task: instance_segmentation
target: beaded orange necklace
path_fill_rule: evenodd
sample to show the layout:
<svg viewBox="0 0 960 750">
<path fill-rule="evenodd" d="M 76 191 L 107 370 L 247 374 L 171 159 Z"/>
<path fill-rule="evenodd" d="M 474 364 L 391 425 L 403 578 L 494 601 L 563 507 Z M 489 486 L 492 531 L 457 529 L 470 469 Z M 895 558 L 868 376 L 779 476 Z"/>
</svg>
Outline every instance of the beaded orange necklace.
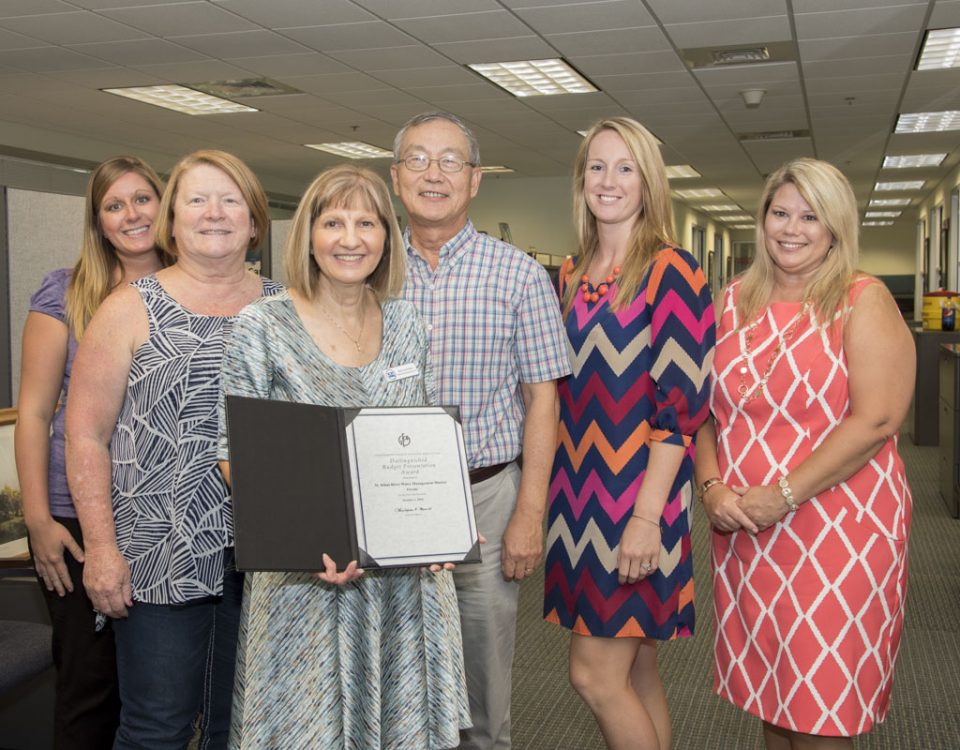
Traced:
<svg viewBox="0 0 960 750">
<path fill-rule="evenodd" d="M 610 287 L 621 273 L 621 266 L 616 266 L 612 269 L 612 273 L 606 276 L 605 280 L 598 285 L 594 291 L 590 291 L 590 279 L 588 274 L 584 274 L 581 278 L 581 290 L 583 293 L 582 297 L 585 302 L 597 302 L 599 298 L 605 296 Z"/>
</svg>

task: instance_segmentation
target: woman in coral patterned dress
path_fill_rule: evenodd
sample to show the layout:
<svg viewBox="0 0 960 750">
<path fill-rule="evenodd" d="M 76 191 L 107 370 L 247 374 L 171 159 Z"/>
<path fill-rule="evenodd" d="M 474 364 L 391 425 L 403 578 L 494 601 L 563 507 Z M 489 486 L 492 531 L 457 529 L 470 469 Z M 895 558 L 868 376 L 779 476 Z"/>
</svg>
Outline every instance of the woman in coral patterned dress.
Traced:
<svg viewBox="0 0 960 750">
<path fill-rule="evenodd" d="M 586 136 L 574 167 L 574 206 L 581 247 L 580 259 L 561 270 L 561 286 L 566 278 L 565 317 L 573 375 L 560 381 L 561 424 L 550 489 L 546 565 L 545 618 L 571 630 L 570 675 L 573 685 L 595 715 L 610 749 L 667 750 L 670 746 L 670 719 L 657 668 L 657 641 L 693 635 L 694 617 L 690 523 L 693 435 L 707 415 L 709 359 L 714 343 L 713 307 L 705 277 L 691 255 L 673 245 L 669 186 L 655 139 L 638 123 L 626 118 L 612 118 L 596 124 Z"/>
<path fill-rule="evenodd" d="M 762 719 L 767 750 L 852 748 L 851 737 L 865 732 L 886 716 L 903 621 L 911 500 L 895 434 L 907 411 L 915 375 L 912 339 L 887 289 L 875 279 L 855 271 L 858 253 L 856 200 L 847 179 L 829 163 L 798 158 L 770 176 L 763 195 L 756 257 L 747 272 L 729 285 L 723 294 L 711 393 L 712 416 L 700 431 L 696 464 L 704 505 L 711 522 L 716 626 L 714 683 L 717 694 Z"/>
</svg>

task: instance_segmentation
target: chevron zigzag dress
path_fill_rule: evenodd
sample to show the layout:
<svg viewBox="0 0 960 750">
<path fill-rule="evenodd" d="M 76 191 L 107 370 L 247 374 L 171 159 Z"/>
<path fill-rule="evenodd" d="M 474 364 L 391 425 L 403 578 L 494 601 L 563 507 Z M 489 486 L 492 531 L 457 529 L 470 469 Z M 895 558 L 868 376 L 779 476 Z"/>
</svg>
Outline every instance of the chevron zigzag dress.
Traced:
<svg viewBox="0 0 960 750">
<path fill-rule="evenodd" d="M 694 258 L 684 250 L 666 246 L 657 253 L 634 301 L 616 313 L 609 306 L 618 289 L 616 282 L 594 303 L 578 295 L 565 320 L 573 374 L 560 381 L 561 419 L 557 451 L 550 482 L 544 609 L 545 619 L 581 635 L 611 637 L 645 637 L 663 640 L 691 636 L 694 630 L 693 571 L 690 540 L 690 511 L 693 469 L 693 435 L 707 414 L 708 379 L 715 336 L 714 315 L 708 285 Z M 633 584 L 619 584 L 617 563 L 619 542 L 642 484 L 653 440 L 685 447 L 685 454 L 660 519 L 662 544 L 657 571 Z M 561 281 L 573 265 L 561 269 Z"/>
</svg>

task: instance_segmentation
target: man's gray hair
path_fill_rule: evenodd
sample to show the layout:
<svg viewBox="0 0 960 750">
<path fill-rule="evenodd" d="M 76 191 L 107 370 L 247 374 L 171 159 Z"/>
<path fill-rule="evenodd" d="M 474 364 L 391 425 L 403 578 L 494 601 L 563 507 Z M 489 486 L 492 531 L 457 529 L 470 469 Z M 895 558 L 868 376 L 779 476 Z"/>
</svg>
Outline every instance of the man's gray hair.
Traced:
<svg viewBox="0 0 960 750">
<path fill-rule="evenodd" d="M 438 110 L 417 115 L 406 122 L 401 128 L 394 139 L 393 150 L 395 162 L 399 162 L 401 158 L 400 150 L 406 133 L 412 128 L 437 120 L 444 120 L 453 124 L 459 128 L 468 140 L 469 154 L 469 161 L 476 166 L 480 165 L 480 158 L 479 145 L 475 135 L 463 119 L 453 113 Z"/>
</svg>

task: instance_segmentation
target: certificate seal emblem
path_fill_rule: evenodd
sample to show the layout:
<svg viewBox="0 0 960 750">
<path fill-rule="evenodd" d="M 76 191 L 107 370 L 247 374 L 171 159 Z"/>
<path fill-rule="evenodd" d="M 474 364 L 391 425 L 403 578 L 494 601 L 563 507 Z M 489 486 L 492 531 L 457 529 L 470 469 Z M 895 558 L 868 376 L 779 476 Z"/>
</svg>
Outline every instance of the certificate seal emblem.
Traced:
<svg viewBox="0 0 960 750">
<path fill-rule="evenodd" d="M 397 439 L 398 444 L 402 447 L 406 448 L 411 444 L 411 440 L 410 436 L 405 433 L 400 433 Z"/>
</svg>

